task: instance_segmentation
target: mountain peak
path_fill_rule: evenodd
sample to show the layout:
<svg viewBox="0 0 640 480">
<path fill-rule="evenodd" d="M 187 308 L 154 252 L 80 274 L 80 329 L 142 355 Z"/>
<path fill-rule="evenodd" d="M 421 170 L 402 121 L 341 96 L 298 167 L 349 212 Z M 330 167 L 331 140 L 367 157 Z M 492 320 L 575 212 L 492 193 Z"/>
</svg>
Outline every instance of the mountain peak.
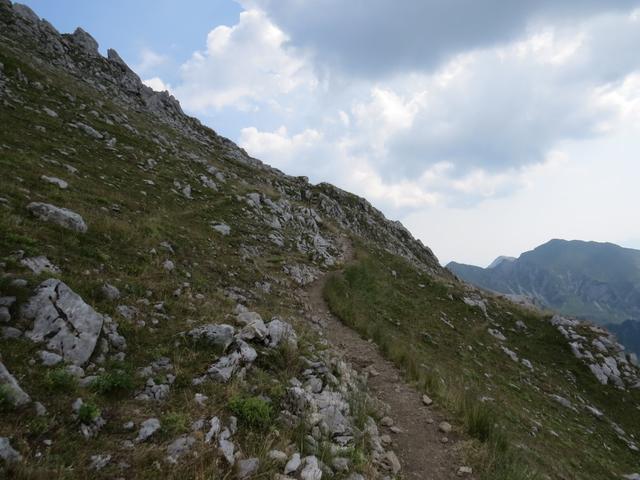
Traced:
<svg viewBox="0 0 640 480">
<path fill-rule="evenodd" d="M 487 267 L 485 268 L 489 269 L 496 268 L 496 267 L 504 262 L 512 262 L 518 260 L 514 257 L 506 256 L 499 256 Z"/>
</svg>

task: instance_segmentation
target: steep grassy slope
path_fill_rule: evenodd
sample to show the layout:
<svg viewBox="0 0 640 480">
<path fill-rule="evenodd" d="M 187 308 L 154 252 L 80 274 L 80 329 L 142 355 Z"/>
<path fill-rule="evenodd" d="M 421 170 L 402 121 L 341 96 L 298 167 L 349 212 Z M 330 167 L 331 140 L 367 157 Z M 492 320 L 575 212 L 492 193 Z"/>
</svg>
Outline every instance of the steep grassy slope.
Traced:
<svg viewBox="0 0 640 480">
<path fill-rule="evenodd" d="M 358 251 L 358 261 L 342 275 L 334 277 L 328 285 L 325 294 L 334 312 L 363 335 L 374 340 L 383 352 L 405 369 L 407 377 L 422 386 L 426 392 L 457 413 L 461 423 L 477 443 L 470 453 L 485 465 L 486 478 L 530 478 L 605 479 L 618 478 L 637 469 L 639 453 L 629 448 L 628 441 L 620 438 L 615 424 L 632 436 L 640 429 L 639 390 L 622 391 L 614 387 L 600 385 L 585 365 L 572 355 L 567 341 L 548 319 L 533 312 L 523 310 L 497 297 L 487 301 L 486 316 L 481 307 L 466 304 L 464 300 L 478 295 L 458 284 L 427 277 L 402 260 L 375 249 L 361 247 Z M 490 334 L 489 329 L 501 332 L 507 339 L 501 340 Z M 588 407 L 604 412 L 604 417 L 598 419 Z M 503 347 L 516 354 L 519 361 L 512 360 Z M 561 405 L 557 395 L 571 402 L 570 406 Z M 580 334 L 594 335 L 586 326 Z M 505 461 L 505 455 L 511 455 L 511 461 Z M 524 360 L 531 362 L 530 369 Z"/>
</svg>

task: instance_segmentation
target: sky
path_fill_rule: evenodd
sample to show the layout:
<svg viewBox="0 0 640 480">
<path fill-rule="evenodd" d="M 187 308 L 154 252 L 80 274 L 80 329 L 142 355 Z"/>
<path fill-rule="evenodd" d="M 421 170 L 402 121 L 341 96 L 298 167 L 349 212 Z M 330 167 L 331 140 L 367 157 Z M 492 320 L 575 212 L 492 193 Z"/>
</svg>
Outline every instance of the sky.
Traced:
<svg viewBox="0 0 640 480">
<path fill-rule="evenodd" d="M 246 149 L 253 156 L 292 175 L 307 175 L 313 183 L 326 181 L 365 197 L 391 219 L 398 219 L 445 263 L 452 260 L 484 266 L 500 255 L 515 256 L 553 238 L 605 241 L 640 249 L 640 225 L 637 212 L 640 201 L 640 16 L 640 0 L 531 0 L 521 3 L 502 0 L 132 0 L 25 0 L 26 4 L 64 33 L 81 26 L 98 40 L 102 52 L 114 47 L 145 83 L 157 90 L 169 90 L 181 103 L 184 110 Z"/>
</svg>

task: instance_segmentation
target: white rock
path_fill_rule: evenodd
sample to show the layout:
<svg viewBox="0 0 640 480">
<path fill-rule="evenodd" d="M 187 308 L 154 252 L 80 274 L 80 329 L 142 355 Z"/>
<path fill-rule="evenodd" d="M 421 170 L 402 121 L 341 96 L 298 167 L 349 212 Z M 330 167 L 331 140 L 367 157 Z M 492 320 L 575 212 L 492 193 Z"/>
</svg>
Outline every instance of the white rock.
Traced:
<svg viewBox="0 0 640 480">
<path fill-rule="evenodd" d="M 458 468 L 457 472 L 457 476 L 460 477 L 471 475 L 473 472 L 472 468 L 468 466 L 462 466 Z"/>
<path fill-rule="evenodd" d="M 222 223 L 215 223 L 211 225 L 213 229 L 224 236 L 225 236 L 229 235 L 231 231 L 231 227 L 226 224 Z"/>
<path fill-rule="evenodd" d="M 36 342 L 46 342 L 47 349 L 57 352 L 67 361 L 77 365 L 83 365 L 88 361 L 94 350 L 104 322 L 104 317 L 96 312 L 64 283 L 56 279 L 48 279 L 41 283 L 37 288 L 34 295 L 22 309 L 23 317 L 34 322 L 32 331 L 26 332 L 26 336 Z"/>
<path fill-rule="evenodd" d="M 91 456 L 91 460 L 90 469 L 98 471 L 104 468 L 111 460 L 111 455 L 105 454 L 101 454 L 99 455 L 95 455 Z"/>
<path fill-rule="evenodd" d="M 208 396 L 198 393 L 196 393 L 194 399 L 197 404 L 203 407 L 208 399 Z"/>
<path fill-rule="evenodd" d="M 172 442 L 168 445 L 167 449 L 167 453 L 166 462 L 173 464 L 177 464 L 180 458 L 189 452 L 195 442 L 195 438 L 191 436 L 183 435 Z"/>
<path fill-rule="evenodd" d="M 205 437 L 205 443 L 210 443 L 213 439 L 217 437 L 219 433 L 221 428 L 221 424 L 219 419 L 216 415 L 210 419 L 210 428 Z"/>
<path fill-rule="evenodd" d="M 284 470 L 284 474 L 287 475 L 296 471 L 297 471 L 301 464 L 301 460 L 300 455 L 299 453 L 294 453 L 285 466 Z"/>
<path fill-rule="evenodd" d="M 45 406 L 42 403 L 38 402 L 34 402 L 34 406 L 36 411 L 36 415 L 42 417 L 40 416 L 44 416 L 47 414 L 47 410 Z"/>
<path fill-rule="evenodd" d="M 216 346 L 221 346 L 224 352 L 233 341 L 235 332 L 235 330 L 233 326 L 225 324 L 207 324 L 193 329 L 186 334 L 194 340 L 201 340 Z"/>
<path fill-rule="evenodd" d="M 21 461 L 22 457 L 19 452 L 13 449 L 8 438 L 6 437 L 0 437 L 0 457 L 7 463 L 13 463 Z"/>
<path fill-rule="evenodd" d="M 278 463 L 284 463 L 287 461 L 288 457 L 286 453 L 282 451 L 278 450 L 272 450 L 268 452 L 267 457 L 272 460 Z"/>
<path fill-rule="evenodd" d="M 296 348 L 297 346 L 297 336 L 292 326 L 288 323 L 283 321 L 278 318 L 273 318 L 267 325 L 269 341 L 268 342 L 268 346 L 272 348 L 278 346 L 285 339 L 291 347 Z"/>
<path fill-rule="evenodd" d="M 67 189 L 68 187 L 68 183 L 60 178 L 47 176 L 42 174 L 41 179 L 44 181 L 48 183 L 53 184 L 57 186 L 61 189 Z"/>
<path fill-rule="evenodd" d="M 163 263 L 163 267 L 166 271 L 170 272 L 174 270 L 175 269 L 175 265 L 174 262 L 168 259 Z"/>
<path fill-rule="evenodd" d="M 120 292 L 118 288 L 108 283 L 102 284 L 101 290 L 102 296 L 106 299 L 110 301 L 117 300 L 120 296 Z"/>
<path fill-rule="evenodd" d="M 38 351 L 37 353 L 43 365 L 48 366 L 53 366 L 59 364 L 63 360 L 62 356 L 58 355 L 58 354 L 46 351 Z"/>
<path fill-rule="evenodd" d="M 314 456 L 308 456 L 303 459 L 303 463 L 304 467 L 300 473 L 300 480 L 321 480 L 322 476 L 322 471 L 319 467 L 317 458 Z"/>
<path fill-rule="evenodd" d="M 234 465 L 235 461 L 234 453 L 235 447 L 233 443 L 227 439 L 220 438 L 218 450 L 223 456 L 230 465 Z"/>
<path fill-rule="evenodd" d="M 46 256 L 40 256 L 34 257 L 25 258 L 20 261 L 21 265 L 27 268 L 36 274 L 40 274 L 44 272 L 50 272 L 55 274 L 60 273 L 60 269 L 52 263 L 49 260 Z"/>
<path fill-rule="evenodd" d="M 153 435 L 159 430 L 161 426 L 160 421 L 156 418 L 151 418 L 143 421 L 139 430 L 136 442 L 144 442 Z"/>
<path fill-rule="evenodd" d="M 68 209 L 59 207 L 49 204 L 38 202 L 33 202 L 27 205 L 27 209 L 35 216 L 41 220 L 59 225 L 65 228 L 81 233 L 86 233 L 88 228 L 84 220 L 79 214 Z"/>
<path fill-rule="evenodd" d="M 237 475 L 239 479 L 244 479 L 249 478 L 257 472 L 260 464 L 259 459 L 254 457 L 255 458 L 251 458 L 240 460 L 237 464 Z"/>
<path fill-rule="evenodd" d="M 2 362 L 0 362 L 0 385 L 3 385 L 7 388 L 11 398 L 10 399 L 14 405 L 19 406 L 25 405 L 31 401 L 31 399 L 28 394 L 24 392 L 13 375 L 8 371 Z"/>
</svg>

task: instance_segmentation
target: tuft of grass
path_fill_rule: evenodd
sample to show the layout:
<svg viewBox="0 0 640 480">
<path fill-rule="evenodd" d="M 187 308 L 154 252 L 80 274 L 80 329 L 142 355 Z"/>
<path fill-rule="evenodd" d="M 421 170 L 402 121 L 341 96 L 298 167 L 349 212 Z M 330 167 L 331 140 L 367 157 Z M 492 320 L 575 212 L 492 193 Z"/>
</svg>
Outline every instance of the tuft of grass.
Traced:
<svg viewBox="0 0 640 480">
<path fill-rule="evenodd" d="M 78 383 L 76 377 L 70 373 L 63 367 L 58 367 L 46 372 L 44 384 L 49 391 L 62 392 L 73 392 L 77 387 Z"/>
<path fill-rule="evenodd" d="M 0 385 L 0 411 L 7 411 L 12 410 L 14 406 L 11 392 L 8 386 L 4 385 Z"/>
<path fill-rule="evenodd" d="M 262 430 L 268 429 L 272 421 L 273 415 L 273 409 L 271 403 L 259 397 L 246 397 L 246 398 L 235 396 L 229 402 L 229 409 L 237 416 L 239 421 L 247 427 Z"/>
<path fill-rule="evenodd" d="M 494 439 L 497 434 L 496 425 L 497 420 L 495 412 L 489 405 L 478 400 L 477 397 L 467 392 L 462 398 L 458 407 L 459 411 L 467 432 L 471 437 L 475 438 L 484 443 Z"/>
<path fill-rule="evenodd" d="M 91 402 L 84 402 L 78 411 L 78 418 L 80 422 L 85 424 L 89 424 L 101 415 L 101 411 L 97 405 Z"/>
<path fill-rule="evenodd" d="M 189 428 L 189 416 L 184 412 L 179 411 L 172 411 L 163 416 L 161 421 L 162 431 L 165 435 L 172 437 L 187 432 Z"/>
<path fill-rule="evenodd" d="M 130 373 L 125 370 L 117 369 L 112 371 L 101 374 L 91 383 L 91 388 L 98 393 L 107 395 L 112 394 L 127 392 L 133 389 L 133 379 Z"/>
</svg>

